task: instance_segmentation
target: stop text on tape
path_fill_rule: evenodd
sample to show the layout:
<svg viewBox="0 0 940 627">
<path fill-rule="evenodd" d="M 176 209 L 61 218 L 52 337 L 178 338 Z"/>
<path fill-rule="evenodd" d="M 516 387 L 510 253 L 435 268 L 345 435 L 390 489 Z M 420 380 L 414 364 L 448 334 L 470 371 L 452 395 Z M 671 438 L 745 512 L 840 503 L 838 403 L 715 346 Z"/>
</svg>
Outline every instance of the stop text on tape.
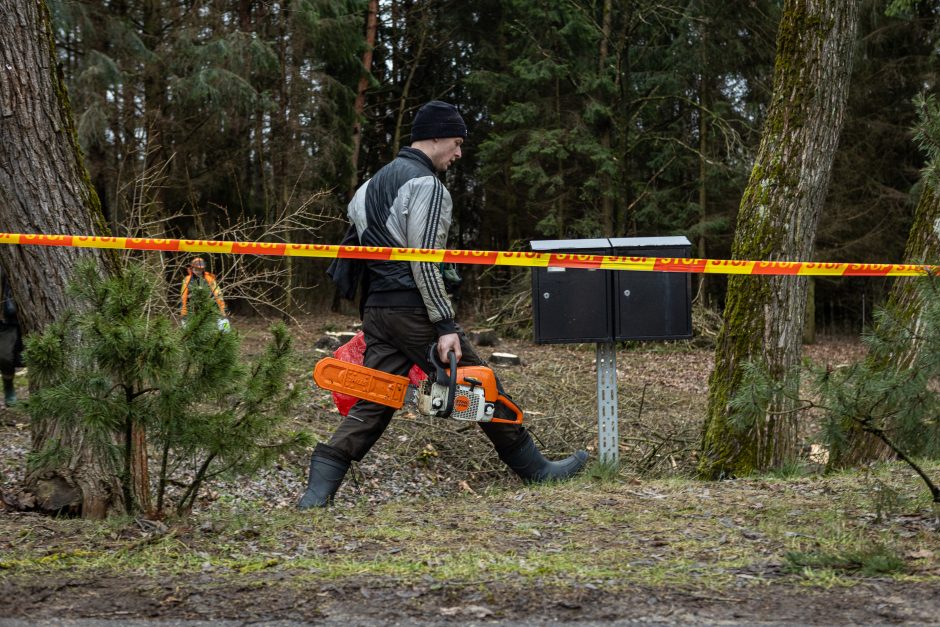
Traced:
<svg viewBox="0 0 940 627">
<path fill-rule="evenodd" d="M 938 275 L 939 265 L 774 261 L 725 260 L 595 255 L 565 252 L 487 251 L 380 247 L 313 244 L 113 237 L 105 236 L 22 234 L 0 233 L 0 245 L 24 245 L 151 251 L 350 259 L 529 267 L 551 267 L 555 268 L 738 275 L 772 275 L 872 277 Z"/>
</svg>

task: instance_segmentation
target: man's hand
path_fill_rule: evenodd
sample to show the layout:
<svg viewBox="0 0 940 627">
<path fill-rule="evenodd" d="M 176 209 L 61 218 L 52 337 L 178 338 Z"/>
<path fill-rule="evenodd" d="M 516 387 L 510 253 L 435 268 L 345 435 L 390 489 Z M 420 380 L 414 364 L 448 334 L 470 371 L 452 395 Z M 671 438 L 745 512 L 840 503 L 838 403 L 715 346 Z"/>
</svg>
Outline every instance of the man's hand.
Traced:
<svg viewBox="0 0 940 627">
<path fill-rule="evenodd" d="M 439 337 L 437 346 L 440 359 L 443 364 L 449 364 L 448 352 L 453 351 L 459 364 L 462 357 L 459 334 L 455 333 L 451 333 Z"/>
</svg>

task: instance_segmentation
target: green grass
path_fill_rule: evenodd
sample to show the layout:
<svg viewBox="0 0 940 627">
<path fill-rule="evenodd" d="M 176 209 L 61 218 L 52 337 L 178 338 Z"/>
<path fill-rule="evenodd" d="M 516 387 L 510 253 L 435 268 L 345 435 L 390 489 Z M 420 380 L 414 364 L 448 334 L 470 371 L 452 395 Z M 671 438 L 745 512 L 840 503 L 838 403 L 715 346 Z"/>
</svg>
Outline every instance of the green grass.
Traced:
<svg viewBox="0 0 940 627">
<path fill-rule="evenodd" d="M 209 572 L 221 579 L 255 577 L 274 571 L 288 573 L 291 581 L 341 582 L 361 578 L 394 581 L 401 585 L 422 581 L 449 582 L 512 581 L 514 585 L 591 583 L 614 589 L 639 585 L 681 587 L 719 591 L 744 582 L 793 583 L 821 587 L 852 585 L 867 578 L 899 577 L 936 582 L 940 542 L 928 524 L 911 532 L 911 515 L 931 516 L 920 499 L 920 488 L 900 466 L 879 477 L 903 498 L 900 523 L 883 514 L 879 520 L 869 484 L 850 474 L 783 480 L 769 477 L 709 483 L 685 479 L 645 481 L 600 478 L 593 472 L 567 484 L 494 488 L 481 495 L 402 500 L 380 505 L 365 503 L 309 513 L 242 505 L 239 509 L 217 502 L 211 511 L 168 523 L 167 533 L 148 536 L 134 520 L 116 518 L 104 522 L 0 517 L 0 534 L 16 539 L 0 560 L 0 578 L 66 576 L 70 573 L 171 574 L 183 577 Z"/>
<path fill-rule="evenodd" d="M 809 571 L 830 571 L 834 573 L 858 573 L 869 576 L 896 574 L 906 572 L 907 566 L 905 559 L 894 549 L 879 544 L 872 547 L 838 550 L 830 552 L 821 551 L 805 552 L 788 552 L 785 557 L 790 571 L 805 573 Z"/>
</svg>

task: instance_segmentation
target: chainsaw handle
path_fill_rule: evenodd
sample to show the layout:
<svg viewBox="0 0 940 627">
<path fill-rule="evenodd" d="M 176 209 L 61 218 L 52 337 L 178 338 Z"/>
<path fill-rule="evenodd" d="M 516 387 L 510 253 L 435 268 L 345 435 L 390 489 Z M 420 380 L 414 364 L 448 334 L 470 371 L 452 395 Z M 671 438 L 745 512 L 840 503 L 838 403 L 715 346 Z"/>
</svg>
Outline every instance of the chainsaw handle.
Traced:
<svg viewBox="0 0 940 627">
<path fill-rule="evenodd" d="M 429 350 L 429 360 L 435 369 L 435 383 L 448 386 L 448 397 L 446 405 L 444 409 L 437 412 L 437 416 L 445 418 L 449 417 L 453 411 L 456 394 L 457 376 L 457 360 L 454 351 L 448 351 L 450 376 L 445 373 L 446 367 L 439 358 L 436 344 L 432 344 Z"/>
</svg>

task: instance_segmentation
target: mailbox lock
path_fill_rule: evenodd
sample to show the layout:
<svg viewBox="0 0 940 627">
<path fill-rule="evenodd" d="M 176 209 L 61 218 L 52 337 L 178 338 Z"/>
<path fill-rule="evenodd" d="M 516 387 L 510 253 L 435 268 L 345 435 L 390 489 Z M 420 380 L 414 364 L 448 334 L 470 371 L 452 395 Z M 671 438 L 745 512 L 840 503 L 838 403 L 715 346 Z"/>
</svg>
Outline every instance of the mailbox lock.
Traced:
<svg viewBox="0 0 940 627">
<path fill-rule="evenodd" d="M 623 293 L 625 297 L 629 297 L 631 293 L 629 289 L 625 290 L 624 291 Z"/>
<path fill-rule="evenodd" d="M 550 298 L 550 294 L 549 292 L 545 292 L 543 295 L 544 299 L 546 299 L 546 300 Z"/>
</svg>

